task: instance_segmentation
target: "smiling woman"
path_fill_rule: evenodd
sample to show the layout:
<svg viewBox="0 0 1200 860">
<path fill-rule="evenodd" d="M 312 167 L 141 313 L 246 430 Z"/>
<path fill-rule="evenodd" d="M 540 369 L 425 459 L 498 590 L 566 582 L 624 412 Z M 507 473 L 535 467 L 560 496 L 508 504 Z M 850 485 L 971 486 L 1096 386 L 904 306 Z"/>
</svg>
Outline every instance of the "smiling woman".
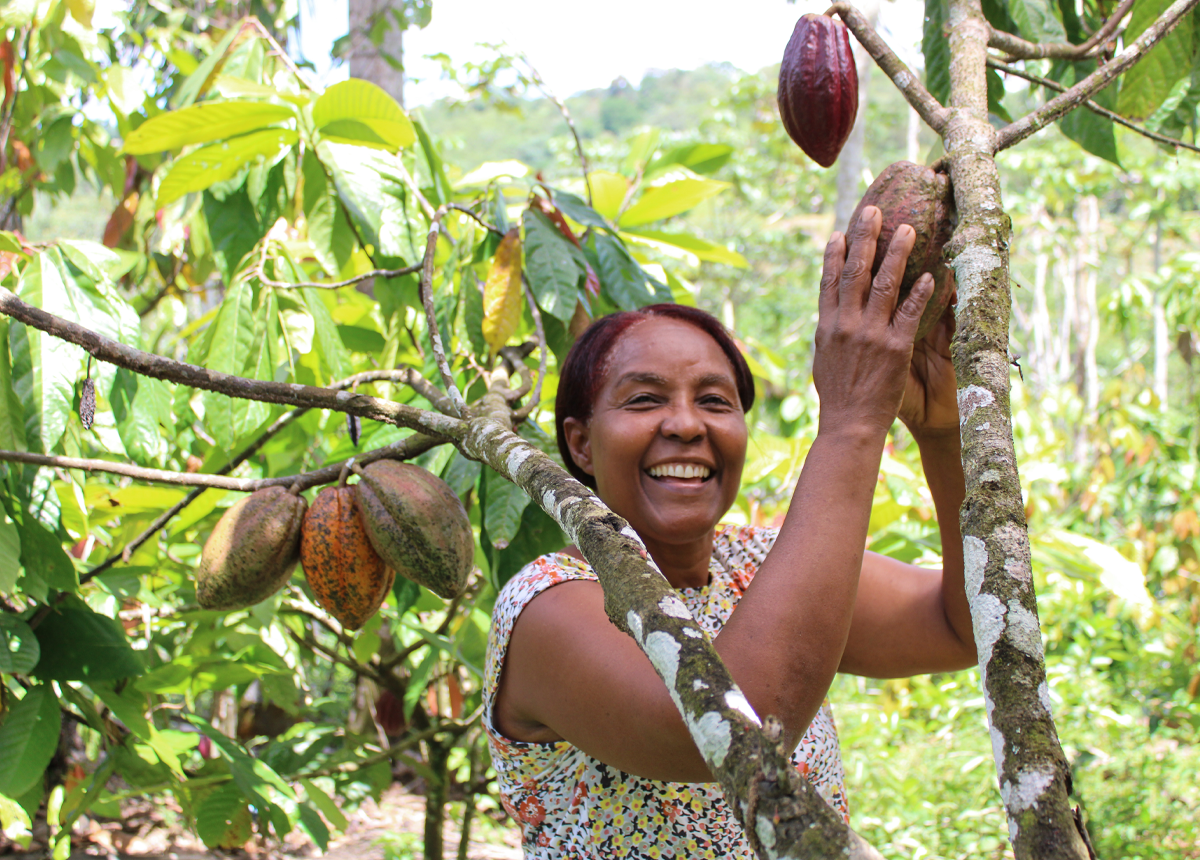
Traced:
<svg viewBox="0 0 1200 860">
<path fill-rule="evenodd" d="M 813 374 L 821 400 L 820 427 L 781 528 L 719 526 L 738 493 L 747 442 L 745 412 L 753 398 L 752 378 L 732 339 L 716 320 L 697 310 L 661 304 L 602 319 L 580 337 L 563 368 L 558 397 L 558 442 L 569 469 L 635 529 L 653 560 L 713 643 L 756 712 L 781 719 L 795 766 L 844 817 L 847 811 L 836 732 L 825 694 L 837 670 L 882 677 L 963 668 L 976 662 L 965 596 L 957 515 L 963 492 L 955 385 L 948 353 L 953 313 L 915 347 L 912 338 L 933 283 L 927 274 L 897 306 L 897 286 L 914 239 L 911 229 L 898 230 L 874 283 L 869 275 L 880 224 L 879 211 L 868 206 L 847 239 L 835 233 L 826 252 Z M 485 719 L 504 806 L 520 823 L 528 857 L 753 857 L 752 851 L 658 676 L 636 644 L 608 621 L 597 577 L 574 547 L 530 563 L 507 584 L 496 601 L 485 678 Z M 945 570 L 922 569 L 864 551 L 872 495 L 886 434 L 898 413 L 917 441 L 941 521 Z"/>
</svg>

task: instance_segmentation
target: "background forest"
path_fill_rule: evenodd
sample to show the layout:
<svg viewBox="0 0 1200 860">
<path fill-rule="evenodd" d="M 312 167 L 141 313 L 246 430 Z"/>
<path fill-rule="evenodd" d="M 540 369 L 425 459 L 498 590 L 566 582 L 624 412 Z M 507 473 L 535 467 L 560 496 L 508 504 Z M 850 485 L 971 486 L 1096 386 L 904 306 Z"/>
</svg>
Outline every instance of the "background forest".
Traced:
<svg viewBox="0 0 1200 860">
<path fill-rule="evenodd" d="M 1101 858 L 1200 858 L 1200 527 L 1197 363 L 1200 359 L 1200 157 L 1168 150 L 1118 127 L 1111 151 L 1086 151 L 1055 127 L 997 156 L 1013 230 L 1013 414 L 1054 712 L 1093 844 Z M 339 813 L 390 782 L 392 763 L 419 777 L 437 807 L 430 826 L 441 828 L 442 804 L 466 828 L 477 815 L 511 827 L 489 792 L 489 771 L 477 724 L 480 655 L 495 589 L 527 558 L 561 539 L 552 523 L 446 447 L 418 460 L 465 494 L 480 538 L 478 583 L 461 602 L 400 588 L 358 638 L 311 618 L 314 608 L 301 591 L 228 616 L 197 610 L 187 579 L 205 537 L 234 494 L 212 489 L 165 533 L 98 580 L 87 605 L 120 618 L 147 665 L 136 694 L 155 704 L 148 721 L 127 687 L 57 683 L 79 738 L 61 769 L 75 776 L 17 795 L 0 760 L 0 819 L 10 844 L 24 844 L 39 815 L 59 841 L 79 816 L 116 816 L 122 798 L 169 794 L 208 844 L 234 848 L 250 834 L 248 807 L 283 810 L 273 832 L 301 827 L 319 844 L 338 828 Z M 724 320 L 745 344 L 759 388 L 745 482 L 732 518 L 761 524 L 780 517 L 816 429 L 817 403 L 809 375 L 822 248 L 838 217 L 893 160 L 934 161 L 937 144 L 883 75 L 868 78 L 860 169 L 847 185 L 803 156 L 782 131 L 775 104 L 777 65 L 752 73 L 711 66 L 667 71 L 566 98 L 591 170 L 592 210 L 622 224 L 620 240 L 649 276 L 644 289 L 705 308 Z M 127 137 L 142 105 L 110 82 L 65 62 L 40 85 L 63 99 L 61 119 L 42 117 L 41 135 L 22 144 L 40 178 L 8 212 L 26 240 L 8 252 L 63 242 L 62 266 L 96 277 L 88 259 L 122 285 L 148 348 L 194 360 L 221 339 L 220 299 L 234 264 L 235 237 L 210 235 L 208 271 L 192 271 L 191 210 L 160 213 L 130 195 L 123 162 L 88 140 Z M 885 682 L 841 676 L 833 689 L 855 829 L 891 858 L 1011 857 L 977 671 Z M 420 139 L 406 165 L 431 198 L 486 200 L 489 218 L 520 220 L 529 195 L 543 186 L 585 197 L 575 139 L 523 59 L 498 54 L 494 64 L 466 67 L 444 60 L 473 98 L 409 110 Z M 296 362 L 324 384 L 407 357 L 434 379 L 431 360 L 403 341 L 419 316 L 402 287 L 290 298 L 280 318 L 311 350 Z M 53 531 L 75 576 L 117 552 L 187 491 L 59 469 L 51 480 L 62 513 Z M 251 441 L 282 412 L 276 408 L 216 441 L 191 432 L 183 399 L 161 398 L 162 430 L 133 427 L 104 385 L 92 437 L 73 414 L 66 419 L 66 453 L 124 452 L 144 464 L 183 470 L 192 456 L 210 466 Z M 941 549 L 916 452 L 898 424 L 880 473 L 869 548 L 907 560 L 938 564 Z M 340 415 L 312 413 L 263 445 L 258 477 L 294 470 L 297 446 L 310 468 L 354 453 Z M 194 35 L 191 65 L 171 40 L 201 28 L 195 19 L 145 12 L 158 44 L 158 95 L 174 99 L 213 44 Z M 112 715 L 136 736 L 119 783 L 100 778 Z M 551 373 L 523 435 L 549 450 L 555 377 Z M 220 201 L 269 182 L 250 169 L 203 195 Z M 348 254 L 335 265 L 305 261 L 303 273 L 353 274 L 370 266 Z M 1026 83 L 1010 77 L 1006 105 L 1014 117 L 1034 97 Z M 0 559 L 0 595 L 12 595 L 27 566 Z M 364 422 L 363 449 L 396 441 L 395 428 Z M 278 80 L 252 66 L 270 59 L 238 56 L 224 74 Z M 112 110 L 81 123 L 71 117 L 90 91 Z M 687 180 L 692 196 L 654 209 L 655 191 Z M 474 311 L 466 304 L 438 310 L 457 332 Z M 115 211 L 129 216 L 116 242 L 109 241 Z M 119 518 L 97 512 L 102 498 L 123 509 Z M 98 40 L 118 53 L 126 32 Z M 59 37 L 87 47 L 71 25 Z M 282 40 L 285 19 L 265 25 Z M 104 258 L 90 242 L 117 248 Z M 527 313 L 516 333 L 534 330 Z M 0 750 L 12 748 L 0 723 Z"/>
</svg>

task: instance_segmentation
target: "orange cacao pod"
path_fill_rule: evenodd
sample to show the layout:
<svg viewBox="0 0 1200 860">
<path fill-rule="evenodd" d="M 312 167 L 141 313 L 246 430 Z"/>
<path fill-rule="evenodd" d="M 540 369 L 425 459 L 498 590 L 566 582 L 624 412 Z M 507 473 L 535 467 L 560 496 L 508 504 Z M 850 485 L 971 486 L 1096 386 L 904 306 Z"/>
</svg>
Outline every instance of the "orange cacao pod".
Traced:
<svg viewBox="0 0 1200 860">
<path fill-rule="evenodd" d="M 375 614 L 391 588 L 395 575 L 371 546 L 355 501 L 354 488 L 344 487 L 325 487 L 317 495 L 304 518 L 300 549 L 300 558 L 307 581 L 317 602 L 348 630 L 356 630 Z"/>
<path fill-rule="evenodd" d="M 286 584 L 299 558 L 301 525 L 307 505 L 304 498 L 278 485 L 256 491 L 240 500 L 223 514 L 205 544 L 196 574 L 197 601 L 204 609 L 231 610 L 253 605 L 272 595 Z"/>
<path fill-rule="evenodd" d="M 784 128 L 797 145 L 822 167 L 829 167 L 835 162 L 853 127 L 858 105 L 858 78 L 847 30 L 842 22 L 828 16 L 809 13 L 800 18 L 786 47 L 780 70 L 777 99 Z"/>
<path fill-rule="evenodd" d="M 929 272 L 934 276 L 934 289 L 918 327 L 916 338 L 921 339 L 932 330 L 942 316 L 954 292 L 955 284 L 953 273 L 943 257 L 943 250 L 956 225 L 957 215 L 949 176 L 924 166 L 905 161 L 899 161 L 887 167 L 870 186 L 853 213 L 849 223 L 855 222 L 864 206 L 873 205 L 881 209 L 882 225 L 872 269 L 873 276 L 878 272 L 895 231 L 901 224 L 910 224 L 916 233 L 916 240 L 907 262 L 900 288 L 899 299 L 904 298 L 922 273 Z"/>
<path fill-rule="evenodd" d="M 459 498 L 444 481 L 422 468 L 392 460 L 378 460 L 359 470 L 360 480 L 355 487 L 367 534 L 376 551 L 396 573 L 431 590 L 443 598 L 450 599 L 462 593 L 473 568 L 475 544 L 468 516 Z"/>
</svg>

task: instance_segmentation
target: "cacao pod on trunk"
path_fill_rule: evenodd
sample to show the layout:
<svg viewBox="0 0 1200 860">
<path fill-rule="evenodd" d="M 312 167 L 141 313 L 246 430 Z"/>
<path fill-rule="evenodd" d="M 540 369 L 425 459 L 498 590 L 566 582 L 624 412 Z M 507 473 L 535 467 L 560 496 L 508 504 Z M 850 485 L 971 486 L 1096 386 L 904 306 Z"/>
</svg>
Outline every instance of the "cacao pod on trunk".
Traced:
<svg viewBox="0 0 1200 860">
<path fill-rule="evenodd" d="M 306 579 L 317 602 L 348 630 L 356 630 L 375 614 L 391 588 L 395 574 L 383 561 L 368 540 L 352 487 L 325 487 L 317 495 L 304 519 L 300 549 L 300 557 Z"/>
<path fill-rule="evenodd" d="M 444 598 L 450 599 L 462 593 L 473 568 L 475 543 L 468 516 L 459 498 L 445 482 L 421 467 L 392 460 L 379 460 L 364 467 L 359 473 L 360 479 L 355 487 L 367 534 L 376 551 L 400 575 L 429 589 Z"/>
<path fill-rule="evenodd" d="M 278 485 L 259 490 L 243 498 L 225 512 L 216 525 L 205 544 L 196 574 L 197 601 L 204 609 L 223 610 L 239 609 L 261 602 L 286 584 L 299 558 L 301 527 L 307 505 L 304 498 Z"/>
<path fill-rule="evenodd" d="M 881 210 L 882 224 L 872 268 L 873 277 L 879 271 L 894 233 L 901 224 L 910 224 L 916 233 L 915 243 L 907 262 L 900 287 L 899 300 L 903 300 L 922 273 L 929 272 L 934 276 L 934 290 L 917 329 L 916 339 L 920 340 L 932 330 L 942 316 L 955 290 L 954 274 L 943 257 L 944 244 L 950 239 L 957 222 L 957 214 L 949 176 L 924 166 L 905 161 L 899 161 L 885 168 L 870 186 L 851 216 L 850 223 L 855 223 L 865 205 L 874 205 Z"/>
<path fill-rule="evenodd" d="M 805 153 L 824 168 L 835 162 L 854 125 L 858 104 L 858 78 L 847 29 L 842 22 L 828 16 L 809 13 L 800 18 L 786 47 L 780 70 L 777 99 L 783 125 L 788 134 Z"/>
</svg>

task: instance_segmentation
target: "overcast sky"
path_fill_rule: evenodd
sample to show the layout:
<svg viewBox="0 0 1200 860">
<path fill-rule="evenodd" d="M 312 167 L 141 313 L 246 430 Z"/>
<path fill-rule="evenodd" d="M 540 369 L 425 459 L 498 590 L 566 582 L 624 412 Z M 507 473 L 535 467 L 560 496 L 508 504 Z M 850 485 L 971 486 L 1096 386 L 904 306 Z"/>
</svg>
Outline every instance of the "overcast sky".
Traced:
<svg viewBox="0 0 1200 860">
<path fill-rule="evenodd" d="M 432 22 L 425 30 L 412 30 L 404 37 L 405 60 L 411 80 L 406 90 L 406 104 L 417 106 L 454 93 L 449 83 L 440 79 L 440 66 L 423 59 L 428 54 L 445 53 L 457 62 L 482 59 L 489 54 L 478 42 L 505 42 L 515 51 L 524 52 L 553 90 L 564 97 L 588 88 L 605 87 L 619 76 L 637 84 L 647 71 L 657 69 L 691 69 L 710 62 L 726 62 L 750 72 L 779 61 L 797 18 L 806 11 L 824 11 L 829 1 L 790 4 L 784 0 L 741 0 L 737 4 L 710 0 L 613 0 L 589 5 L 561 0 L 434 0 Z M 326 85 L 345 76 L 345 69 L 329 69 L 329 48 L 335 38 L 347 32 L 347 0 L 301 0 L 300 49 L 319 69 Z M 881 3 L 881 22 L 885 37 L 907 62 L 915 61 L 924 4 L 910 0 Z"/>
</svg>

